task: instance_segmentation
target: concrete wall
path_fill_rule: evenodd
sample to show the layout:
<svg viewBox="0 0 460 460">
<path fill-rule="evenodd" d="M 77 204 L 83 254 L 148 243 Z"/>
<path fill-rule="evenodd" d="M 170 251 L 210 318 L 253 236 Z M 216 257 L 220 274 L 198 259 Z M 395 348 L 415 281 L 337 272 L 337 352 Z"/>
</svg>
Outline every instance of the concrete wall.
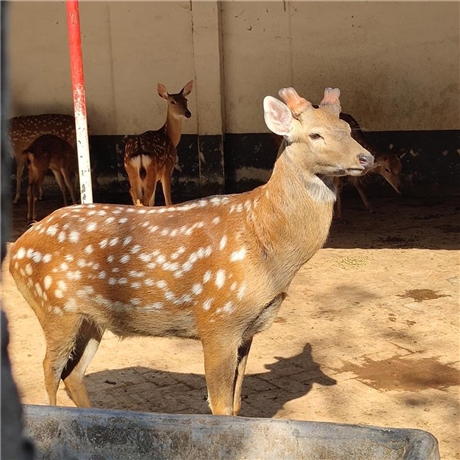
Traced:
<svg viewBox="0 0 460 460">
<path fill-rule="evenodd" d="M 425 130 L 458 129 L 459 23 L 459 4 L 455 2 L 317 2 L 291 1 L 253 2 L 122 2 L 96 2 L 82 1 L 80 8 L 88 109 L 93 134 L 131 134 L 162 124 L 165 108 L 164 103 L 156 94 L 156 82 L 163 82 L 171 92 L 178 92 L 189 79 L 197 77 L 197 88 L 190 96 L 190 109 L 195 114 L 198 106 L 203 106 L 199 118 L 195 117 L 184 124 L 184 133 L 197 133 L 199 123 L 204 124 L 204 134 L 217 134 L 221 129 L 221 94 L 224 101 L 226 125 L 225 131 L 231 133 L 265 132 L 261 106 L 264 95 L 277 93 L 280 87 L 291 85 L 313 102 L 319 102 L 325 85 L 341 87 L 343 108 L 365 123 L 368 130 Z M 31 2 L 13 1 L 10 10 L 10 60 L 13 114 L 35 113 L 46 111 L 71 111 L 71 100 L 65 2 Z M 221 55 L 218 41 L 220 34 L 222 38 Z"/>
<path fill-rule="evenodd" d="M 124 174 L 121 157 L 123 149 L 122 136 L 159 128 L 164 123 L 166 107 L 155 91 L 158 82 L 165 84 L 170 92 L 178 92 L 188 80 L 194 79 L 195 86 L 188 99 L 192 117 L 183 123 L 183 136 L 179 149 L 182 171 L 175 180 L 201 188 L 201 194 L 225 191 L 224 179 L 236 182 L 247 173 L 262 183 L 270 174 L 276 148 L 259 158 L 251 159 L 254 152 L 270 143 L 252 135 L 269 133 L 263 121 L 262 102 L 265 95 L 276 95 L 280 87 L 292 86 L 313 103 L 319 103 L 325 86 L 340 87 L 342 109 L 355 117 L 367 131 L 386 133 L 427 131 L 440 133 L 459 129 L 459 2 L 312 2 L 287 0 L 243 2 L 192 1 L 96 2 L 82 0 L 80 10 L 89 125 L 96 154 L 113 163 L 112 170 Z M 11 2 L 9 20 L 9 61 L 12 115 L 54 112 L 73 113 L 65 2 L 15 1 Z M 443 151 L 444 162 L 458 161 L 457 147 L 449 141 L 448 155 Z M 441 153 L 429 151 L 424 162 Z"/>
</svg>

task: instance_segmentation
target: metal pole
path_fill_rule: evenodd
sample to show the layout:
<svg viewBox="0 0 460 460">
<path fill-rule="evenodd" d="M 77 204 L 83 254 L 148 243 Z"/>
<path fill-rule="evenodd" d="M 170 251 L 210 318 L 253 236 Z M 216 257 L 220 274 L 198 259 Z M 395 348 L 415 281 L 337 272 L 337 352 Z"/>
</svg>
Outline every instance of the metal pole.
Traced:
<svg viewBox="0 0 460 460">
<path fill-rule="evenodd" d="M 81 44 L 81 39 L 78 0 L 67 0 L 67 16 L 70 56 L 74 109 L 76 129 L 78 159 L 80 182 L 81 204 L 93 203 L 91 176 L 88 135 L 86 111 L 86 105 Z"/>
</svg>

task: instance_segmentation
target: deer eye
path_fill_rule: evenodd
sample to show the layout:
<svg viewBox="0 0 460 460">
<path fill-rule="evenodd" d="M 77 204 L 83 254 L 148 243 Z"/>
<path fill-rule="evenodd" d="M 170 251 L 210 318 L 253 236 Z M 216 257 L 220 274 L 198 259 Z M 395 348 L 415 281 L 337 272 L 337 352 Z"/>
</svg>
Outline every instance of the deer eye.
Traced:
<svg viewBox="0 0 460 460">
<path fill-rule="evenodd" d="M 313 140 L 322 139 L 323 137 L 318 133 L 312 133 L 308 135 L 310 136 L 309 137 Z"/>
<path fill-rule="evenodd" d="M 171 100 L 171 104 L 176 105 L 177 105 L 177 102 L 175 100 Z"/>
<path fill-rule="evenodd" d="M 389 168 L 385 168 L 385 170 L 387 173 L 391 173 L 391 170 Z"/>
</svg>

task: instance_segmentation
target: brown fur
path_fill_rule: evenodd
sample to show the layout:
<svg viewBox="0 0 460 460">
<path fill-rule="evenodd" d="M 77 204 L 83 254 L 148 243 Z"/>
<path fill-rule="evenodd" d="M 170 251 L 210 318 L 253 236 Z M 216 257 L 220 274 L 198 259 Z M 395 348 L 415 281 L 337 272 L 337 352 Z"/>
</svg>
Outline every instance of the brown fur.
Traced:
<svg viewBox="0 0 460 460">
<path fill-rule="evenodd" d="M 192 91 L 194 81 L 190 81 L 178 94 L 169 94 L 163 84 L 158 84 L 158 94 L 168 102 L 168 110 L 165 124 L 158 131 L 148 131 L 140 135 L 129 138 L 125 147 L 124 165 L 130 184 L 130 191 L 134 205 L 154 206 L 156 183 L 161 180 L 166 205 L 172 205 L 171 192 L 171 182 L 172 174 L 177 158 L 177 153 L 176 149 L 181 137 L 182 119 L 192 116 L 187 107 L 187 101 L 186 96 Z"/>
<path fill-rule="evenodd" d="M 57 136 L 50 134 L 46 134 L 41 136 L 34 140 L 30 146 L 23 152 L 28 168 L 29 183 L 27 196 L 28 204 L 28 209 L 27 218 L 29 223 L 37 220 L 36 205 L 46 172 L 51 169 L 55 177 L 57 183 L 62 193 L 64 206 L 67 206 L 67 200 L 65 186 L 69 189 L 71 195 L 72 203 L 76 204 L 76 195 L 74 181 L 78 165 L 76 151 L 68 142 Z"/>
<path fill-rule="evenodd" d="M 27 115 L 15 117 L 9 120 L 9 138 L 13 155 L 16 162 L 16 191 L 14 199 L 15 204 L 20 200 L 21 184 L 25 163 L 25 158 L 22 152 L 36 139 L 45 134 L 52 134 L 60 137 L 69 143 L 76 150 L 75 120 L 73 116 L 58 114 L 43 114 L 39 115 Z M 40 189 L 40 196 L 43 194 Z"/>
<path fill-rule="evenodd" d="M 235 195 L 215 196 L 167 207 L 153 208 L 97 204 L 76 206 L 58 210 L 34 226 L 16 241 L 11 250 L 10 270 L 19 290 L 37 314 L 46 338 L 47 348 L 44 364 L 45 386 L 50 404 L 56 404 L 56 393 L 61 377 L 78 407 L 91 405 L 82 378 L 106 328 L 121 336 L 180 336 L 200 339 L 203 347 L 206 379 L 210 406 L 213 414 L 237 415 L 241 406 L 241 391 L 246 363 L 254 335 L 268 328 L 273 322 L 295 274 L 325 243 L 331 223 L 335 193 L 318 175 L 329 183 L 335 175 L 362 173 L 373 164 L 373 157 L 350 137 L 350 127 L 338 118 L 337 107 L 325 106 L 315 110 L 309 103 L 293 116 L 289 108 L 277 99 L 266 96 L 264 103 L 266 124 L 271 130 L 286 137 L 286 147 L 276 163 L 271 178 L 266 184 L 251 191 Z M 282 92 L 296 108 L 303 105 L 294 89 L 290 88 Z"/>
</svg>

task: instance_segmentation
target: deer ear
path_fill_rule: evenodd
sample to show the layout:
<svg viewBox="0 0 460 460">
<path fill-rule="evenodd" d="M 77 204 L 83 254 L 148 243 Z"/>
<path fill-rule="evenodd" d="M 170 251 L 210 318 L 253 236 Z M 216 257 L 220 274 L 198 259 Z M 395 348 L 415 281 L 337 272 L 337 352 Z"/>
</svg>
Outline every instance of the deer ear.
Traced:
<svg viewBox="0 0 460 460">
<path fill-rule="evenodd" d="M 193 80 L 192 80 L 188 82 L 181 91 L 181 95 L 185 97 L 188 95 L 189 95 L 193 88 Z"/>
<path fill-rule="evenodd" d="M 265 97 L 263 102 L 265 123 L 270 130 L 276 134 L 284 136 L 288 135 L 292 129 L 293 125 L 293 117 L 291 112 L 287 106 L 272 96 Z"/>
<path fill-rule="evenodd" d="M 158 82 L 157 89 L 158 94 L 161 98 L 168 99 L 168 93 L 166 88 L 163 84 L 159 83 Z"/>
</svg>

